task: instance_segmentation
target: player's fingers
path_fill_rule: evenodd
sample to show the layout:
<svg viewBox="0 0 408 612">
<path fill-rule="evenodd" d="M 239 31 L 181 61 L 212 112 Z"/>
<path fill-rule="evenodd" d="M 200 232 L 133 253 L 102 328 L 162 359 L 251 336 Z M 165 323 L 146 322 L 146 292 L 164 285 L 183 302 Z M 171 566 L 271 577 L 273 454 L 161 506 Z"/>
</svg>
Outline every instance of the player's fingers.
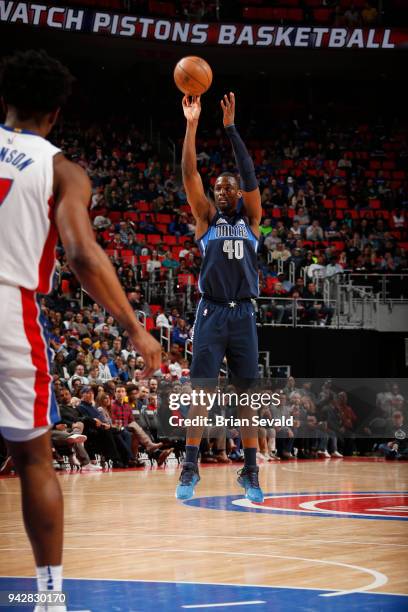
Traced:
<svg viewBox="0 0 408 612">
<path fill-rule="evenodd" d="M 228 109 L 229 105 L 229 99 L 227 95 L 225 93 L 224 98 L 224 100 L 227 107 Z"/>
<path fill-rule="evenodd" d="M 222 110 L 225 111 L 226 109 L 226 107 L 222 99 L 220 103 L 221 104 Z"/>
</svg>

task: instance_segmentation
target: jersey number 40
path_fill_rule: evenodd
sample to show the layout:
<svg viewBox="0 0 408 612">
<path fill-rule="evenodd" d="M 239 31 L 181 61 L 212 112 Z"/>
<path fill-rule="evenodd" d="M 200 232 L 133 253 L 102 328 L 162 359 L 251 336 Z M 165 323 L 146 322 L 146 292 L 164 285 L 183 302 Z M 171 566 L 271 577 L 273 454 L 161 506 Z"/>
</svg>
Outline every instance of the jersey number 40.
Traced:
<svg viewBox="0 0 408 612">
<path fill-rule="evenodd" d="M 229 260 L 236 259 L 242 259 L 244 255 L 244 251 L 243 240 L 225 240 L 223 244 L 223 252 L 227 253 Z"/>
<path fill-rule="evenodd" d="M 0 206 L 3 204 L 10 191 L 13 181 L 13 179 L 4 178 L 0 178 Z"/>
</svg>

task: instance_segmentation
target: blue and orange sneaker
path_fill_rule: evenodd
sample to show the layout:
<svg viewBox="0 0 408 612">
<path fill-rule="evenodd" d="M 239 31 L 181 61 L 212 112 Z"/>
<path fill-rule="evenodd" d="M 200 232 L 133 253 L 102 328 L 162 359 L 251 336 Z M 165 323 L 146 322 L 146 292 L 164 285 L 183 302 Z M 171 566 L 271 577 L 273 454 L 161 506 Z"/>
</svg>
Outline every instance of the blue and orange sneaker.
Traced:
<svg viewBox="0 0 408 612">
<path fill-rule="evenodd" d="M 238 472 L 238 477 L 237 481 L 239 485 L 245 489 L 245 496 L 249 501 L 261 503 L 264 501 L 264 496 L 261 488 L 260 487 L 258 478 L 259 468 L 258 466 L 250 467 L 246 466 Z"/>
<path fill-rule="evenodd" d="M 195 485 L 199 482 L 200 478 L 197 464 L 188 462 L 184 462 L 183 466 L 179 481 L 176 490 L 176 498 L 180 500 L 187 500 L 193 498 Z"/>
</svg>

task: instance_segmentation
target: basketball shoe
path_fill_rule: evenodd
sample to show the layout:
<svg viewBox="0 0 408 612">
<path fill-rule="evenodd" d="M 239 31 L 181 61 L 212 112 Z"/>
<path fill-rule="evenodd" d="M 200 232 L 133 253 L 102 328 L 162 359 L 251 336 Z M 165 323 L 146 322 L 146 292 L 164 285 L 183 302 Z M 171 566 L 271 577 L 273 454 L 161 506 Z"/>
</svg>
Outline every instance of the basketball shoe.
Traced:
<svg viewBox="0 0 408 612">
<path fill-rule="evenodd" d="M 176 490 L 176 498 L 182 500 L 187 500 L 193 498 L 195 485 L 199 482 L 200 478 L 199 474 L 198 467 L 195 463 L 185 462 L 183 466 L 179 481 Z"/>
<path fill-rule="evenodd" d="M 245 497 L 249 500 L 253 502 L 264 502 L 264 496 L 261 488 L 260 487 L 258 478 L 259 468 L 258 466 L 250 467 L 246 466 L 238 472 L 238 477 L 237 481 L 239 485 L 245 489 Z"/>
</svg>

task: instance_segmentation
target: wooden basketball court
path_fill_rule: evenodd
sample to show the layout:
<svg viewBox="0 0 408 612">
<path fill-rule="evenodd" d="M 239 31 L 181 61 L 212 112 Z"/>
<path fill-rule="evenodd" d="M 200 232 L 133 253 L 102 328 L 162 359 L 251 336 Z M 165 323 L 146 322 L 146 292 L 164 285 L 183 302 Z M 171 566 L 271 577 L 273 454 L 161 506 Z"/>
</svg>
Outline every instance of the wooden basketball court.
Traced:
<svg viewBox="0 0 408 612">
<path fill-rule="evenodd" d="M 259 480 L 266 494 L 265 504 L 252 504 L 244 500 L 235 482 L 237 465 L 203 467 L 195 499 L 185 503 L 178 502 L 174 496 L 179 467 L 127 470 L 99 473 L 63 473 L 60 478 L 65 497 L 65 538 L 64 571 L 66 579 L 63 589 L 68 593 L 69 610 L 149 612 L 155 610 L 209 609 L 298 610 L 408 610 L 407 556 L 408 550 L 408 525 L 407 464 L 379 460 L 297 461 L 263 464 Z M 18 478 L 0 479 L 0 575 L 0 591 L 26 589 L 33 583 L 25 578 L 34 575 L 32 555 L 21 521 Z"/>
</svg>

